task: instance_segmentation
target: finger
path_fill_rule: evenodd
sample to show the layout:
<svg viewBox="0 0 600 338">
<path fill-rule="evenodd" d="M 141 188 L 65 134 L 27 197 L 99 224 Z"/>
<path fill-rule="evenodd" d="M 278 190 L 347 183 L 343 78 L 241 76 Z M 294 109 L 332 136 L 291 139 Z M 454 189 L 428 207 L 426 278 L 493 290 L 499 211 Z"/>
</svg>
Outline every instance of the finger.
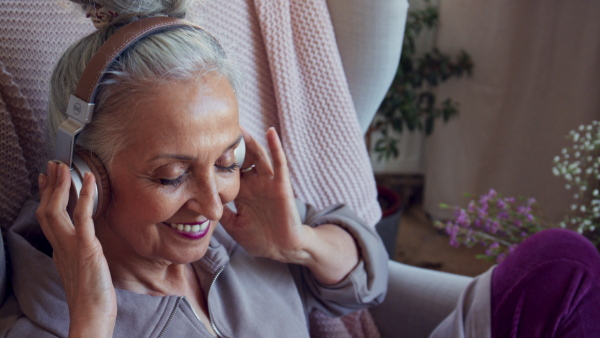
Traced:
<svg viewBox="0 0 600 338">
<path fill-rule="evenodd" d="M 38 177 L 38 188 L 40 197 L 42 196 L 44 191 L 46 187 L 47 181 L 47 175 L 42 173 L 40 173 Z"/>
<path fill-rule="evenodd" d="M 69 189 L 71 184 L 69 168 L 65 164 L 61 163 L 54 163 L 54 172 L 53 179 L 50 180 L 51 184 L 50 185 L 54 188 L 48 205 L 51 207 L 55 207 L 58 210 L 65 210 L 68 203 Z"/>
<path fill-rule="evenodd" d="M 255 164 L 257 173 L 263 173 L 272 174 L 273 171 L 271 166 L 271 162 L 269 158 L 268 152 L 246 131 L 242 128 L 243 137 L 246 143 L 246 157 L 243 164 L 242 168 L 247 168 L 251 166 Z"/>
<path fill-rule="evenodd" d="M 48 204 L 51 199 L 54 187 L 55 177 L 55 162 L 49 161 L 47 165 L 46 173 L 41 180 L 40 188 L 41 190 L 40 203 L 36 212 L 36 217 L 39 223 L 44 234 L 53 247 L 56 243 L 53 233 L 48 224 L 48 216 L 52 217 L 51 212 L 48 208 Z"/>
<path fill-rule="evenodd" d="M 230 206 L 225 205 L 223 209 L 223 213 L 221 218 L 220 221 L 219 221 L 226 231 L 229 232 L 232 228 L 235 223 L 237 218 L 237 214 L 228 207 Z"/>
<path fill-rule="evenodd" d="M 55 163 L 51 161 L 50 160 L 47 164 L 46 175 L 46 181 L 44 187 L 44 191 L 40 197 L 40 206 L 44 208 L 45 208 L 50 199 L 52 192 L 54 188 L 55 177 L 54 176 L 54 167 Z"/>
<path fill-rule="evenodd" d="M 48 223 L 57 239 L 65 238 L 71 234 L 73 230 L 73 226 L 66 210 L 69 196 L 69 189 L 71 184 L 71 180 L 69 168 L 64 164 L 60 163 L 59 165 L 55 164 L 55 180 L 54 189 L 46 208 L 46 216 Z"/>
<path fill-rule="evenodd" d="M 276 177 L 287 177 L 289 174 L 287 164 L 287 160 L 281 141 L 274 127 L 270 127 L 267 132 L 267 141 L 269 148 L 271 154 L 274 172 Z"/>
<path fill-rule="evenodd" d="M 82 189 L 80 193 L 79 199 L 73 213 L 73 222 L 75 227 L 75 231 L 79 242 L 84 243 L 91 243 L 95 238 L 95 231 L 92 218 L 95 193 L 95 178 L 91 173 L 87 172 L 84 175 Z"/>
</svg>

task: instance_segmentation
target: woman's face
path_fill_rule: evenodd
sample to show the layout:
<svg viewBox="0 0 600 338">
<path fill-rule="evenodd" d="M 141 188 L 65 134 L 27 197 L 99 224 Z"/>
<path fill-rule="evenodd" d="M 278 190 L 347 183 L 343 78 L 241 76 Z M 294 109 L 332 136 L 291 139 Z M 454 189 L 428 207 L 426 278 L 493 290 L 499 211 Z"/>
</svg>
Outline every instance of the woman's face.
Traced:
<svg viewBox="0 0 600 338">
<path fill-rule="evenodd" d="M 240 176 L 235 160 L 234 151 L 241 139 L 236 97 L 230 84 L 225 78 L 210 74 L 198 80 L 178 82 L 157 87 L 127 107 L 134 110 L 128 131 L 129 144 L 115 156 L 110 171 L 112 198 L 105 217 L 96 228 L 106 254 L 121 260 L 146 260 L 153 263 L 189 263 L 202 257 L 206 252 L 210 238 L 222 214 L 224 204 L 233 200 L 238 193 Z"/>
</svg>

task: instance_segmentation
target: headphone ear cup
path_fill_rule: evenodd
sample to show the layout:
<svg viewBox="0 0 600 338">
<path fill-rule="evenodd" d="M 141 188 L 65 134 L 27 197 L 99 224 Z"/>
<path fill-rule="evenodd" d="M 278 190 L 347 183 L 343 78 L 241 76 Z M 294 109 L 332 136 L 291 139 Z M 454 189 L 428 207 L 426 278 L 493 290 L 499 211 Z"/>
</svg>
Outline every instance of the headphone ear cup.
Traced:
<svg viewBox="0 0 600 338">
<path fill-rule="evenodd" d="M 83 183 L 83 179 L 85 172 L 89 172 L 94 175 L 96 183 L 95 210 L 93 214 L 93 220 L 104 214 L 109 203 L 111 194 L 110 189 L 110 182 L 107 170 L 97 156 L 92 152 L 77 146 L 73 155 L 73 170 L 71 170 L 71 180 L 72 178 L 69 200 L 67 208 L 68 213 L 72 216 L 76 204 L 79 198 L 79 194 Z"/>
<path fill-rule="evenodd" d="M 243 165 L 246 153 L 246 148 L 244 139 L 242 138 L 239 145 L 238 146 L 234 151 L 234 155 L 236 159 L 236 163 L 241 167 Z"/>
</svg>

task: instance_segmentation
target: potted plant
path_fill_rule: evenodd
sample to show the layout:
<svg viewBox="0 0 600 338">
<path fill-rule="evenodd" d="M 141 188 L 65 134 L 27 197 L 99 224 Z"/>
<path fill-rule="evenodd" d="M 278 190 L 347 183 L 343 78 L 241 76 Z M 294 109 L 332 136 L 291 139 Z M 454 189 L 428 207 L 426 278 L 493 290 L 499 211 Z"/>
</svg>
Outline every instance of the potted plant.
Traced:
<svg viewBox="0 0 600 338">
<path fill-rule="evenodd" d="M 464 50 L 454 57 L 441 51 L 435 47 L 423 53 L 418 53 L 416 46 L 416 40 L 420 33 L 425 29 L 431 30 L 437 26 L 439 18 L 438 8 L 426 1 L 424 9 L 409 10 L 400 60 L 395 77 L 367 133 L 367 144 L 371 147 L 371 138 L 376 135 L 380 136 L 371 150 L 378 154 L 378 160 L 388 160 L 399 156 L 398 143 L 398 138 L 391 133 L 392 129 L 398 132 L 421 130 L 427 135 L 433 132 L 436 120 L 442 118 L 445 123 L 458 114 L 458 103 L 449 98 L 439 103 L 432 89 L 451 78 L 460 77 L 466 74 L 470 76 L 473 69 L 473 63 L 470 57 Z"/>
<path fill-rule="evenodd" d="M 379 161 L 398 157 L 400 153 L 398 147 L 399 140 L 392 130 L 399 132 L 419 130 L 424 131 L 427 136 L 433 131 L 435 120 L 441 118 L 446 122 L 458 114 L 458 104 L 449 98 L 438 104 L 432 89 L 450 78 L 460 77 L 464 74 L 471 75 L 473 64 L 469 55 L 463 51 L 453 57 L 434 48 L 424 53 L 417 53 L 416 39 L 424 29 L 434 29 L 438 23 L 439 15 L 437 8 L 426 1 L 425 8 L 412 10 L 408 14 L 400 60 L 395 77 L 366 135 L 366 140 L 369 150 L 376 153 Z M 390 257 L 393 257 L 401 210 L 401 197 L 395 190 L 383 185 L 378 185 L 379 200 L 383 213 L 382 220 L 375 226 L 383 240 Z M 374 146 L 371 150 L 371 138 L 378 137 Z"/>
</svg>

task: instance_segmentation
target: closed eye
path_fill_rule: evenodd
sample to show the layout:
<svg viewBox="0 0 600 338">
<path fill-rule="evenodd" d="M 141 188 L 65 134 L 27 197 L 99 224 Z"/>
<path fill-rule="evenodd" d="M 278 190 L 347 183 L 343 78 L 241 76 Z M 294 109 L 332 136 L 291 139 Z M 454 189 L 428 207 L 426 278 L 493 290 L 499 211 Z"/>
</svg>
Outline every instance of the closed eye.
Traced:
<svg viewBox="0 0 600 338">
<path fill-rule="evenodd" d="M 184 176 L 186 175 L 182 175 L 174 179 L 161 179 L 159 180 L 160 184 L 164 185 L 165 186 L 179 186 L 183 181 L 185 177 Z"/>
<path fill-rule="evenodd" d="M 224 166 L 215 165 L 218 171 L 223 172 L 232 173 L 236 171 L 239 167 L 239 165 L 238 164 L 234 162 L 232 165 L 224 167 Z"/>
</svg>

